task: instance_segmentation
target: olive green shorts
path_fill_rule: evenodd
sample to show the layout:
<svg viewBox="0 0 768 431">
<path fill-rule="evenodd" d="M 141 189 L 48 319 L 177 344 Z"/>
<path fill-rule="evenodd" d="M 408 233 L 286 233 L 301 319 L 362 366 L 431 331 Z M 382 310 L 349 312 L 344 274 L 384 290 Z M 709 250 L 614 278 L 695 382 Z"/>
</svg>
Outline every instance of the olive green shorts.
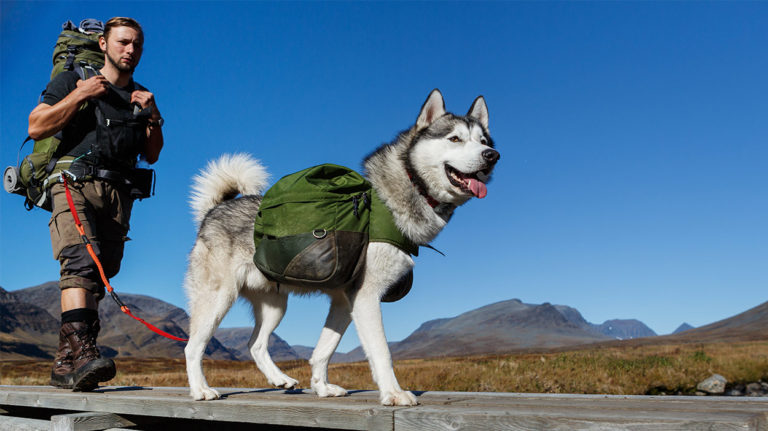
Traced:
<svg viewBox="0 0 768 431">
<path fill-rule="evenodd" d="M 102 265 L 107 278 L 111 278 L 118 273 L 129 228 L 129 222 L 133 201 L 127 193 L 110 183 L 102 179 L 68 184 L 77 213 L 84 228 L 85 233 Z M 53 257 L 60 262 L 60 289 L 83 288 L 92 292 L 98 300 L 104 297 L 105 291 L 98 268 L 89 253 L 77 229 L 67 201 L 63 184 L 57 182 L 50 190 L 53 206 L 49 227 L 52 244 Z"/>
</svg>

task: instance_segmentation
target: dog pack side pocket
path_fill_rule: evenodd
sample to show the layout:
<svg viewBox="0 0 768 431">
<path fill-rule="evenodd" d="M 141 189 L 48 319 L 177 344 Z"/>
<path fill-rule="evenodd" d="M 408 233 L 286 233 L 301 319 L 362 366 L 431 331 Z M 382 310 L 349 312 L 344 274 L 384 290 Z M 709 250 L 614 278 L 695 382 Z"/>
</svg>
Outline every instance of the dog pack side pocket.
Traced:
<svg viewBox="0 0 768 431">
<path fill-rule="evenodd" d="M 254 261 L 257 267 L 275 281 L 309 287 L 322 288 L 345 287 L 356 278 L 363 265 L 367 243 L 367 235 L 359 232 L 335 231 L 330 232 L 322 231 L 322 235 L 313 232 L 278 238 L 264 238 L 257 247 L 254 256 Z"/>
<path fill-rule="evenodd" d="M 284 282 L 284 278 L 285 270 L 294 258 L 298 252 L 312 245 L 317 240 L 309 233 L 292 235 L 279 238 L 267 237 L 262 238 L 255 249 L 254 258 L 255 265 L 264 273 L 274 280 Z"/>
</svg>

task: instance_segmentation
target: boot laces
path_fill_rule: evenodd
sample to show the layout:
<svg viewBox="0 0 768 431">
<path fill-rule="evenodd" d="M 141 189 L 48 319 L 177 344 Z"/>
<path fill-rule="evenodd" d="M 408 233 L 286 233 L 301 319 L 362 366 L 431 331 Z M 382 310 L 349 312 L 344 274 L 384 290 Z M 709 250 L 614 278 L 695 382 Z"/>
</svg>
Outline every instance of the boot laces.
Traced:
<svg viewBox="0 0 768 431">
<path fill-rule="evenodd" d="M 94 359 L 100 357 L 100 354 L 96 345 L 96 340 L 94 335 L 90 329 L 86 327 L 75 331 L 75 335 L 76 335 L 82 347 L 80 354 L 77 359 L 87 358 L 90 359 Z"/>
</svg>

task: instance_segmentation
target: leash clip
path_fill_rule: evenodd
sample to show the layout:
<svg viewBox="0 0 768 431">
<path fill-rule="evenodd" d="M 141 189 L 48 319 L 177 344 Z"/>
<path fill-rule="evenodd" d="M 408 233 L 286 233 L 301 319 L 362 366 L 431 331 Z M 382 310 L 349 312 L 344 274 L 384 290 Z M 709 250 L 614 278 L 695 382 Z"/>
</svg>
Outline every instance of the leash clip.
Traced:
<svg viewBox="0 0 768 431">
<path fill-rule="evenodd" d="M 61 172 L 61 176 L 63 179 L 65 175 L 69 177 L 73 182 L 77 182 L 77 176 L 72 173 L 71 171 L 67 170 L 62 170 Z"/>
</svg>

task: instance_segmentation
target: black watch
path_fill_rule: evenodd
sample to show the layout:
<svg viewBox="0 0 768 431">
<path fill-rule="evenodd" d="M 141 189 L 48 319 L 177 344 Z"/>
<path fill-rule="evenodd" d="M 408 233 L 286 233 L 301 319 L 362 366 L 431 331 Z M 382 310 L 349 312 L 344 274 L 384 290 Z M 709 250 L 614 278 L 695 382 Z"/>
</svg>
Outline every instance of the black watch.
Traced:
<svg viewBox="0 0 768 431">
<path fill-rule="evenodd" d="M 159 119 L 155 120 L 150 119 L 148 122 L 149 126 L 152 127 L 156 126 L 158 127 L 162 127 L 164 123 L 164 120 L 161 116 Z"/>
</svg>

